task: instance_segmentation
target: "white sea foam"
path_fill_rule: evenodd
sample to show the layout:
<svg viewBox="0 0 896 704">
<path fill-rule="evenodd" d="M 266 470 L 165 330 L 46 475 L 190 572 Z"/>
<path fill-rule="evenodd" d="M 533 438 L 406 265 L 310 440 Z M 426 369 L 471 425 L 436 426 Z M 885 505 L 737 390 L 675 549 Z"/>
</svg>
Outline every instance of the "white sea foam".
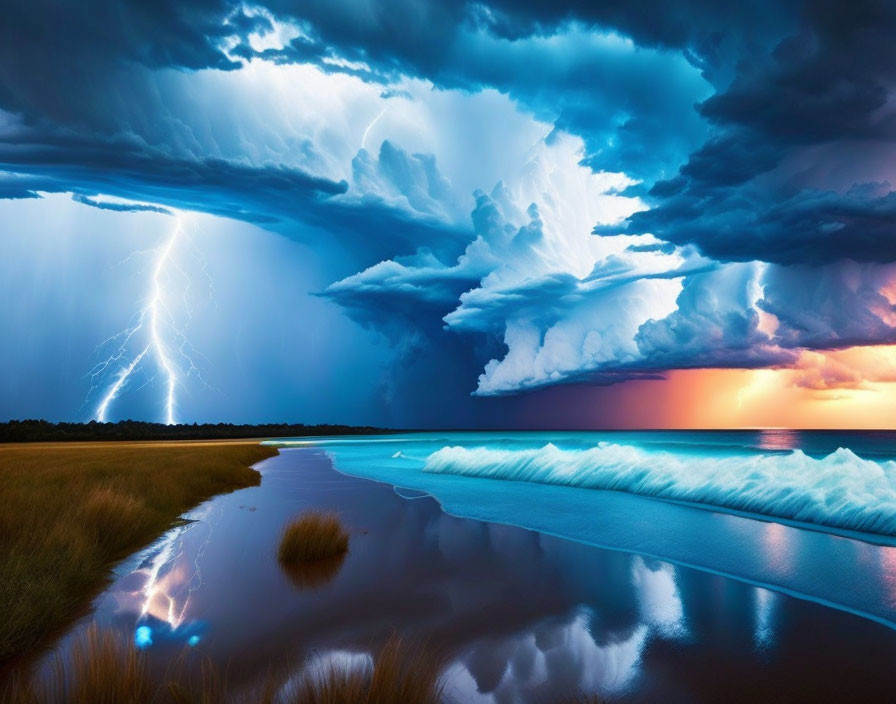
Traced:
<svg viewBox="0 0 896 704">
<path fill-rule="evenodd" d="M 636 446 L 602 443 L 588 450 L 564 450 L 550 444 L 534 449 L 511 450 L 474 447 L 446 446 L 428 456 L 424 471 L 477 477 L 565 485 L 594 489 L 615 490 L 664 499 L 691 502 L 835 528 L 884 535 L 896 535 L 896 461 L 879 462 L 863 459 L 844 447 L 819 460 L 796 450 L 787 454 L 763 454 L 732 456 L 685 455 L 666 452 L 648 452 Z"/>
</svg>

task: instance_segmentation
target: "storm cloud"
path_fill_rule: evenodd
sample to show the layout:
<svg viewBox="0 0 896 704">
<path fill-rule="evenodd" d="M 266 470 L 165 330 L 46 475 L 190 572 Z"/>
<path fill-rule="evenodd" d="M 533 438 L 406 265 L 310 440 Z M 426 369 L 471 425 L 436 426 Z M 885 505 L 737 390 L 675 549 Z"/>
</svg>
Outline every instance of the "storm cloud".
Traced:
<svg viewBox="0 0 896 704">
<path fill-rule="evenodd" d="M 804 368 L 806 388 L 833 388 L 858 383 L 852 371 L 810 355 L 896 342 L 896 208 L 895 173 L 896 6 L 883 0 L 754 2 L 731 6 L 705 0 L 639 2 L 391 0 L 369 2 L 187 0 L 181 3 L 104 0 L 87 9 L 75 2 L 32 2 L 6 6 L 0 29 L 0 201 L 59 203 L 59 197 L 127 218 L 195 211 L 256 226 L 317 253 L 322 271 L 300 303 L 363 330 L 363 340 L 384 338 L 394 360 L 383 398 L 416 393 L 421 374 L 445 370 L 457 419 L 486 399 L 554 386 L 613 384 L 693 368 Z M 360 348 L 357 355 L 380 359 L 384 352 Z"/>
</svg>

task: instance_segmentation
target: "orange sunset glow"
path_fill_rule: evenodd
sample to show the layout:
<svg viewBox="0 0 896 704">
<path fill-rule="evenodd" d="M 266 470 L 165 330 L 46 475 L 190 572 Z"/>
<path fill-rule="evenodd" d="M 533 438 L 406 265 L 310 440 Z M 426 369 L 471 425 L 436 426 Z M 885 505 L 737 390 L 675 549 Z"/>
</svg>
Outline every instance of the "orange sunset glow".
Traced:
<svg viewBox="0 0 896 704">
<path fill-rule="evenodd" d="M 795 367 L 763 369 L 699 369 L 670 371 L 665 381 L 640 381 L 631 383 L 627 398 L 639 400 L 639 417 L 647 416 L 653 427 L 684 428 L 733 428 L 775 427 L 831 429 L 888 429 L 896 426 L 896 345 L 881 345 L 822 352 L 803 351 Z"/>
</svg>

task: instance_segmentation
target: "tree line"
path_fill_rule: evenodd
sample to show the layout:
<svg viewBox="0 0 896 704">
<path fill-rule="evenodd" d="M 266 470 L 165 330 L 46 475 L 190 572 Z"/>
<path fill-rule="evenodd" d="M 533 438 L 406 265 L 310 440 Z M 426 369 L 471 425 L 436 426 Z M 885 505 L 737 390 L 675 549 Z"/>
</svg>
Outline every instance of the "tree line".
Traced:
<svg viewBox="0 0 896 704">
<path fill-rule="evenodd" d="M 202 423 L 168 425 L 143 421 L 125 420 L 113 423 L 104 423 L 93 421 L 87 423 L 53 422 L 29 419 L 25 420 L 13 420 L 0 424 L 0 442 L 92 441 L 101 440 L 191 440 L 305 436 L 382 434 L 392 432 L 387 429 L 365 426 L 354 426 L 327 424 L 310 425 L 302 424 L 260 424 Z"/>
</svg>

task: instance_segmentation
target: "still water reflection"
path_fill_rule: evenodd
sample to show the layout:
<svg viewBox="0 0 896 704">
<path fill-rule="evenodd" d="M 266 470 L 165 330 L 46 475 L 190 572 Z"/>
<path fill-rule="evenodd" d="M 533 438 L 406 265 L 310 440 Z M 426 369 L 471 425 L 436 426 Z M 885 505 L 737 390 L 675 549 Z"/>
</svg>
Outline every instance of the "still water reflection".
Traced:
<svg viewBox="0 0 896 704">
<path fill-rule="evenodd" d="M 97 599 L 94 612 L 61 643 L 92 621 L 124 631 L 148 652 L 158 672 L 186 646 L 227 665 L 230 678 L 248 686 L 264 675 L 271 664 L 315 657 L 362 665 L 392 631 L 444 647 L 450 653 L 445 692 L 457 702 L 545 702 L 562 693 L 591 693 L 632 701 L 795 701 L 844 695 L 853 700 L 879 695 L 896 684 L 890 665 L 896 658 L 896 631 L 859 617 L 719 576 L 628 553 L 600 549 L 518 528 L 449 516 L 429 496 L 398 494 L 391 486 L 338 474 L 324 453 L 312 448 L 287 450 L 262 465 L 263 485 L 213 499 L 189 515 L 194 521 L 173 530 L 147 550 L 120 566 L 114 583 Z M 337 510 L 352 533 L 347 557 L 315 575 L 285 574 L 276 561 L 276 539 L 285 521 L 309 506 Z M 766 523 L 762 547 L 783 570 L 791 562 L 778 524 Z"/>
</svg>

